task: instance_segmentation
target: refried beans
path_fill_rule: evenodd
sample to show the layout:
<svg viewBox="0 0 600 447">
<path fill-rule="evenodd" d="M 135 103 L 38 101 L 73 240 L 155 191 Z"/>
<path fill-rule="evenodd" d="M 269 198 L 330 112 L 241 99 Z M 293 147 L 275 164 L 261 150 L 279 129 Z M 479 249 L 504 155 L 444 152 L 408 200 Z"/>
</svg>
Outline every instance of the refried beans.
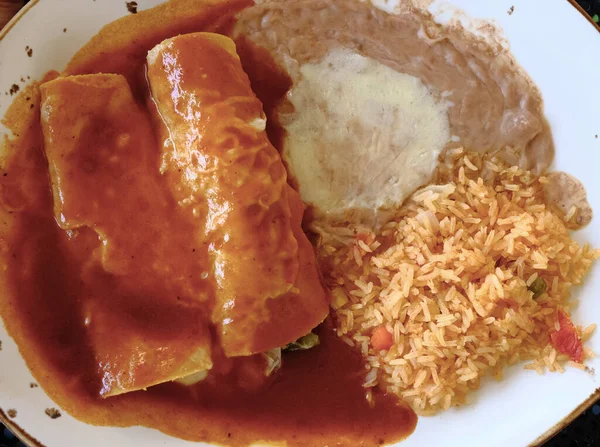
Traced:
<svg viewBox="0 0 600 447">
<path fill-rule="evenodd" d="M 417 77 L 439 98 L 444 98 L 449 104 L 448 115 L 451 135 L 455 137 L 448 146 L 461 146 L 480 151 L 505 151 L 508 162 L 539 173 L 551 164 L 554 154 L 551 131 L 543 113 L 541 94 L 508 51 L 500 44 L 492 46 L 456 27 L 444 27 L 435 23 L 431 15 L 419 8 L 408 5 L 396 14 L 389 14 L 359 1 L 341 1 L 303 0 L 291 1 L 276 0 L 264 2 L 240 12 L 234 34 L 242 34 L 270 52 L 278 63 L 288 71 L 293 81 L 298 80 L 300 65 L 319 61 L 333 48 L 346 47 L 362 55 L 376 60 L 400 72 Z"/>
<path fill-rule="evenodd" d="M 450 137 L 444 149 L 461 147 L 480 152 L 494 153 L 508 163 L 542 175 L 554 160 L 554 147 L 551 130 L 543 112 L 543 103 L 541 93 L 500 39 L 485 39 L 469 33 L 459 24 L 439 25 L 423 6 L 409 0 L 400 2 L 401 6 L 392 14 L 378 9 L 368 2 L 333 0 L 265 0 L 240 12 L 233 33 L 238 41 L 245 39 L 269 53 L 275 62 L 291 79 L 290 85 L 294 86 L 303 80 L 302 68 L 308 64 L 316 64 L 325 59 L 330 52 L 342 48 L 385 65 L 398 72 L 418 78 L 447 110 Z M 577 228 L 586 225 L 591 219 L 591 210 L 586 200 L 584 186 L 570 175 L 552 175 L 547 193 L 548 201 L 558 204 L 557 209 L 567 215 L 573 202 L 582 210 L 575 220 Z M 282 122 L 287 121 L 294 102 L 292 88 L 279 104 L 280 115 L 271 112 L 271 118 L 282 116 Z M 433 171 L 430 178 L 424 178 L 410 190 L 404 191 L 402 199 L 433 178 Z M 569 200 L 568 191 L 580 191 L 576 200 Z M 338 149 L 346 151 L 348 138 L 344 138 Z M 365 169 L 362 161 L 351 165 L 355 169 Z M 280 148 L 286 154 L 285 141 Z M 336 149 L 329 145 L 328 150 L 332 152 Z M 356 177 L 345 175 L 354 182 Z M 294 174 L 294 165 L 288 168 Z"/>
</svg>

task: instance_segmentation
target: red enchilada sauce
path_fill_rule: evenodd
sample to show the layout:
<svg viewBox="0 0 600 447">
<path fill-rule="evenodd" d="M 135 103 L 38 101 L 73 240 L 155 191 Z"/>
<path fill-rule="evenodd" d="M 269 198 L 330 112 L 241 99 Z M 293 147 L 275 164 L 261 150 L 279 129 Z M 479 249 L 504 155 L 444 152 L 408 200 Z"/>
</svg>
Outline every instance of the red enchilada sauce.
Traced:
<svg viewBox="0 0 600 447">
<path fill-rule="evenodd" d="M 329 321 L 317 328 L 322 344 L 308 351 L 284 353 L 282 368 L 265 384 L 255 387 L 243 368 L 243 361 L 233 360 L 233 369 L 218 383 L 207 381 L 188 387 L 173 382 L 106 399 L 99 398 L 95 361 L 87 341 L 84 319 L 80 311 L 85 288 L 80 280 L 83 262 L 98 245 L 98 235 L 88 228 L 68 233 L 60 229 L 54 220 L 47 164 L 43 154 L 39 115 L 39 90 L 35 85 L 18 97 L 5 118 L 16 138 L 4 146 L 0 176 L 1 226 L 0 252 L 7 268 L 1 283 L 0 311 L 8 331 L 15 339 L 35 378 L 59 405 L 78 419 L 91 424 L 118 426 L 144 425 L 184 439 L 231 445 L 246 445 L 259 441 L 273 442 L 286 441 L 290 445 L 378 445 L 398 441 L 412 432 L 416 424 L 416 415 L 394 397 L 374 392 L 374 407 L 368 404 L 362 384 L 365 372 L 361 356 L 337 338 Z M 115 73 L 126 75 L 138 102 L 148 104 L 148 91 L 144 76 L 144 64 L 147 51 L 164 39 L 179 34 L 197 31 L 227 31 L 235 12 L 249 4 L 246 0 L 228 1 L 182 1 L 127 17 L 108 26 L 74 57 L 64 74 Z M 269 119 L 268 133 L 274 145 L 280 149 L 283 133 L 274 120 L 273 108 L 289 87 L 289 79 L 281 74 L 265 52 L 259 51 L 246 42 L 239 42 L 240 57 Z M 98 277 L 94 282 L 97 296 L 119 294 L 108 278 Z M 172 330 L 168 315 L 157 312 L 151 315 L 159 339 L 162 331 Z M 124 231 L 143 231 L 143 228 L 128 228 L 124 221 Z"/>
</svg>

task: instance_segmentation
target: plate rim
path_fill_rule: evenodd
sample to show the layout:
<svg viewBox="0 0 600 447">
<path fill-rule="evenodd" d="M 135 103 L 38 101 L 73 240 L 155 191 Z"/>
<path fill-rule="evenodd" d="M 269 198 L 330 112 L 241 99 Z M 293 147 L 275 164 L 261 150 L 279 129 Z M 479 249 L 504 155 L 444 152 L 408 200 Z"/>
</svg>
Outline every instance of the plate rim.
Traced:
<svg viewBox="0 0 600 447">
<path fill-rule="evenodd" d="M 529 444 L 529 447 L 540 447 L 569 425 L 584 412 L 592 407 L 594 403 L 600 399 L 600 386 L 593 393 L 566 416 Z M 29 447 L 45 447 L 45 445 L 8 417 L 4 410 L 0 406 L 0 422 L 6 427 L 22 442 Z M 27 4 L 20 9 L 17 13 L 0 31 L 0 42 L 11 30 L 34 6 L 38 4 L 40 0 L 30 0 Z M 600 24 L 594 21 L 590 15 L 574 0 L 567 1 L 600 33 Z"/>
<path fill-rule="evenodd" d="M 22 7 L 0 31 L 0 41 L 4 38 L 23 16 L 37 4 L 39 3 L 39 0 L 30 0 L 27 4 Z"/>
</svg>

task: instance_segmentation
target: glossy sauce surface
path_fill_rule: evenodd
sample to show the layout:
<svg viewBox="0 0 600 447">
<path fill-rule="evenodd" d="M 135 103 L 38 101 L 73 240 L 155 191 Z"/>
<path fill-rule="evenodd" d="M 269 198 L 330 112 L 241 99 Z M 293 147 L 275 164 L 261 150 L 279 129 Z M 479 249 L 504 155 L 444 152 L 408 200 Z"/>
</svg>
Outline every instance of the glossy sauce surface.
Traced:
<svg viewBox="0 0 600 447">
<path fill-rule="evenodd" d="M 1 278 L 0 312 L 9 332 L 15 339 L 34 376 L 58 405 L 79 419 L 92 424 L 120 426 L 145 425 L 185 439 L 232 445 L 246 445 L 258 441 L 287 441 L 289 445 L 374 445 L 394 442 L 411 433 L 416 423 L 416 415 L 394 397 L 376 394 L 374 408 L 367 403 L 362 385 L 365 370 L 359 354 L 336 338 L 328 321 L 320 327 L 321 345 L 306 352 L 284 354 L 282 369 L 268 381 L 256 376 L 255 357 L 230 360 L 213 353 L 217 374 L 198 385 L 187 387 L 172 383 L 105 399 L 100 399 L 96 373 L 97 366 L 86 330 L 82 301 L 91 283 L 97 296 L 121 295 L 125 310 L 132 291 L 120 290 L 110 276 L 92 269 L 86 273 L 94 278 L 86 284 L 78 280 L 84 273 L 84 262 L 99 245 L 98 235 L 86 226 L 70 234 L 59 228 L 54 217 L 47 163 L 44 157 L 39 118 L 40 93 L 35 85 L 17 99 L 5 120 L 18 138 L 6 144 L 2 153 L 0 252 L 7 271 Z M 144 74 L 144 64 L 147 51 L 164 39 L 182 33 L 217 29 L 226 30 L 233 12 L 247 5 L 247 1 L 182 1 L 111 24 L 73 59 L 65 74 L 109 72 L 125 75 L 139 105 L 148 108 L 148 92 Z M 267 117 L 271 119 L 273 108 L 287 89 L 285 76 L 276 75 L 272 62 L 260 51 L 239 44 L 240 55 L 255 91 L 264 104 Z M 150 306 L 139 310 L 138 321 L 153 320 L 153 336 L 167 338 L 177 331 L 178 319 L 158 306 Z M 272 118 L 267 130 L 272 142 L 279 148 L 281 132 Z M 116 333 L 106 335 L 106 342 L 119 343 Z M 264 88 L 273 74 L 275 89 Z M 292 205 L 292 214 L 303 211 Z M 140 230 L 128 226 L 127 231 Z"/>
</svg>

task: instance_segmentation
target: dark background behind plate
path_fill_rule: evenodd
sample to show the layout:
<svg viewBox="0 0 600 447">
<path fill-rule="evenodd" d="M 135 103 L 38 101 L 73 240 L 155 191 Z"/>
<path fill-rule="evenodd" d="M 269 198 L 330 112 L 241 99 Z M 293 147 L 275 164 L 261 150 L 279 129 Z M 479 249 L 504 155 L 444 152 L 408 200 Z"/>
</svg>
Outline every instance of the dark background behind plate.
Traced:
<svg viewBox="0 0 600 447">
<path fill-rule="evenodd" d="M 544 447 L 600 447 L 600 401 L 599 401 L 585 412 L 566 428 L 542 446 Z M 600 14 L 600 0 L 575 0 L 594 21 L 598 22 Z M 25 447 L 13 434 L 0 423 L 0 447 Z M 543 16 L 544 0 L 537 0 L 540 8 L 540 20 Z M 598 58 L 600 55 L 590 53 L 589 58 Z M 589 88 L 596 88 L 597 86 L 590 85 Z"/>
</svg>

